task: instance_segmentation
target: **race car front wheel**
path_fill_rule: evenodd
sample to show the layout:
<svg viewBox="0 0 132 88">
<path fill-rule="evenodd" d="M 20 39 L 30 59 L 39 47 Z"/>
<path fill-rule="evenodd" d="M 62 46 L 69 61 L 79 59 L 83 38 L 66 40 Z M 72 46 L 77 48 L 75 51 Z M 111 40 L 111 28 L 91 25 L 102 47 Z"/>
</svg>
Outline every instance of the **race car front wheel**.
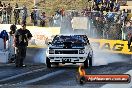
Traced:
<svg viewBox="0 0 132 88">
<path fill-rule="evenodd" d="M 46 59 L 46 64 L 48 68 L 51 68 L 51 63 L 49 58 L 47 56 Z"/>
</svg>

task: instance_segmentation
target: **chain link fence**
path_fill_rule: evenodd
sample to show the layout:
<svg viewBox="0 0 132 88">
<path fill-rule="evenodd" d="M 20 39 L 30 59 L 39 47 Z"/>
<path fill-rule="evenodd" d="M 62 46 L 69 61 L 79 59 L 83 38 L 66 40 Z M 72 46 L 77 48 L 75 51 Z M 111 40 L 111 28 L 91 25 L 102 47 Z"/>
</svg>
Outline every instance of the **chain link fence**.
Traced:
<svg viewBox="0 0 132 88">
<path fill-rule="evenodd" d="M 132 26 L 130 20 L 127 20 L 127 18 L 125 19 L 122 18 L 122 13 L 120 12 L 108 12 L 92 11 L 89 11 L 85 12 L 81 12 L 75 13 L 71 16 L 76 17 L 88 17 L 88 33 L 89 37 L 96 38 L 106 39 L 119 40 L 125 40 L 127 39 L 127 35 L 130 33 L 132 33 Z M 128 24 L 130 25 L 127 25 Z"/>
<path fill-rule="evenodd" d="M 118 22 L 120 21 L 117 21 L 120 14 L 111 12 L 105 13 L 99 12 L 95 11 L 97 12 L 90 12 L 88 18 L 89 16 L 90 27 L 91 29 L 89 30 L 93 31 L 92 37 L 98 38 L 109 39 L 121 39 L 121 35 L 122 33 L 121 29 L 122 27 L 121 23 Z"/>
</svg>

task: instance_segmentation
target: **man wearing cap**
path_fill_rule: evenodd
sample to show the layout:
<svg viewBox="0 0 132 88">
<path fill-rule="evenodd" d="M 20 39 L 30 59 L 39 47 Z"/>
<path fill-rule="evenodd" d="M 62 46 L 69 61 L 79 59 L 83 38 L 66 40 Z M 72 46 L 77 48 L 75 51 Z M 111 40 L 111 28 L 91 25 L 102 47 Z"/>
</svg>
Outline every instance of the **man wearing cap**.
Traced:
<svg viewBox="0 0 132 88">
<path fill-rule="evenodd" d="M 18 24 L 20 24 L 20 20 L 19 16 L 20 14 L 20 10 L 17 3 L 16 4 L 13 12 L 14 14 L 15 25 Z"/>
<path fill-rule="evenodd" d="M 24 67 L 23 62 L 26 56 L 26 52 L 28 44 L 28 42 L 32 37 L 32 35 L 28 29 L 26 29 L 26 25 L 27 24 L 23 23 L 21 24 L 22 28 L 18 29 L 15 33 L 14 38 L 14 46 L 16 49 L 16 67 L 23 67 L 23 65 Z"/>
</svg>

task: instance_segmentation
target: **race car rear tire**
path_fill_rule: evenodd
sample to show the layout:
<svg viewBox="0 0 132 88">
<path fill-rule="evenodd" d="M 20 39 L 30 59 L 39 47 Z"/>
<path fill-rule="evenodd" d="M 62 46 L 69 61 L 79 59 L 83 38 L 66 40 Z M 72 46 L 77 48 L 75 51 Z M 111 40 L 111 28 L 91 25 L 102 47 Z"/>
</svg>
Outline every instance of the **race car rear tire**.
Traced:
<svg viewBox="0 0 132 88">
<path fill-rule="evenodd" d="M 84 68 L 88 68 L 88 60 L 87 58 L 84 62 Z"/>
<path fill-rule="evenodd" d="M 46 59 L 46 64 L 48 68 L 51 68 L 51 63 L 49 58 L 47 56 Z"/>
<path fill-rule="evenodd" d="M 92 67 L 92 57 L 89 57 L 89 67 Z"/>
<path fill-rule="evenodd" d="M 88 62 L 90 68 L 91 67 L 93 66 L 92 61 L 93 63 L 92 57 L 93 59 L 93 51 L 91 55 L 90 52 L 87 59 L 89 60 L 89 64 Z"/>
</svg>

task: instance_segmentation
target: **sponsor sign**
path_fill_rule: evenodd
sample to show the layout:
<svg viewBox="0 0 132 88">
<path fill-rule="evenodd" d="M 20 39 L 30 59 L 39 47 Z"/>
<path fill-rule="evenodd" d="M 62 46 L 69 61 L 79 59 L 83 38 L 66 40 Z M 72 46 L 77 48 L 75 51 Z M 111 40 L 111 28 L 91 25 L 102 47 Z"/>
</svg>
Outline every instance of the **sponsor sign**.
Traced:
<svg viewBox="0 0 132 88">
<path fill-rule="evenodd" d="M 104 51 L 107 52 L 105 51 L 115 53 L 129 54 L 132 54 L 132 52 L 130 50 L 132 49 L 128 49 L 128 44 L 127 46 L 128 42 L 128 41 L 117 40 L 113 40 L 99 39 L 90 39 L 90 42 L 94 50 Z"/>
</svg>

